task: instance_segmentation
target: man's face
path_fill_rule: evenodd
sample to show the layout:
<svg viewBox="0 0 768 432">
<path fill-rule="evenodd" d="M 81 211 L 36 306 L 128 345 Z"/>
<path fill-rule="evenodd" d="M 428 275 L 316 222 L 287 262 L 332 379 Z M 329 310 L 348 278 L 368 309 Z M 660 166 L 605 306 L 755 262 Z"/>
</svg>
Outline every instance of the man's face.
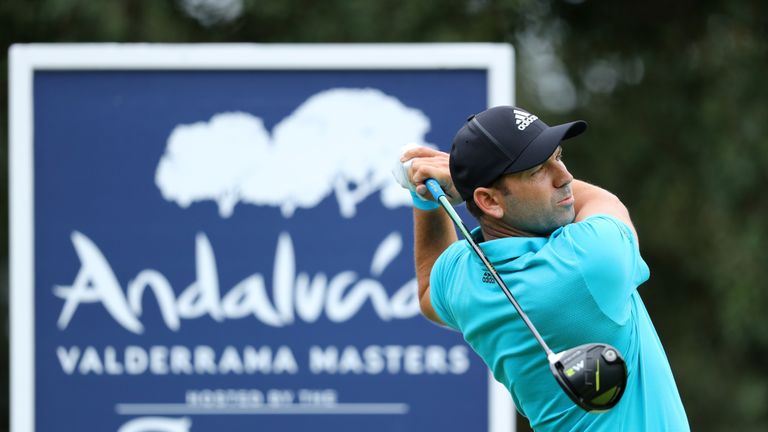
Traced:
<svg viewBox="0 0 768 432">
<path fill-rule="evenodd" d="M 558 147 L 548 160 L 537 166 L 525 171 L 504 176 L 501 180 L 500 188 L 504 194 L 504 204 L 505 209 L 503 221 L 513 227 L 533 234 L 548 234 L 560 227 L 572 222 L 575 217 L 574 200 L 570 185 L 574 177 L 569 173 L 562 160 L 562 148 Z"/>
</svg>

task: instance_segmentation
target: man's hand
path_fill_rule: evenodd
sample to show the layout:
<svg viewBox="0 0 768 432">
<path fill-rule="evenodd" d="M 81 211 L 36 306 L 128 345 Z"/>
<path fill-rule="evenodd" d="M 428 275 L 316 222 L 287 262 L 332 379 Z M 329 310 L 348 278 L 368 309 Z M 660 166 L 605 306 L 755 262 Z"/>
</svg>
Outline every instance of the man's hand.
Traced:
<svg viewBox="0 0 768 432">
<path fill-rule="evenodd" d="M 432 196 L 428 191 L 424 183 L 429 178 L 433 178 L 438 181 L 452 205 L 460 204 L 463 201 L 455 187 L 450 176 L 449 163 L 449 154 L 427 147 L 413 147 L 404 152 L 400 160 L 401 164 L 411 160 L 411 165 L 408 174 L 410 183 L 416 186 L 416 193 L 422 197 L 431 200 Z"/>
</svg>

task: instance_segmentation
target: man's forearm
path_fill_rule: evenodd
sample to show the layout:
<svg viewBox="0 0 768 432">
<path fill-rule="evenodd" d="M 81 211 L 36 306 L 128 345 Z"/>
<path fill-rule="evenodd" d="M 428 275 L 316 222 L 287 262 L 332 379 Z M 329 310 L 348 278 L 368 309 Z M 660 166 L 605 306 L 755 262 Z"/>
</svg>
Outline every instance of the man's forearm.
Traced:
<svg viewBox="0 0 768 432">
<path fill-rule="evenodd" d="M 575 198 L 574 208 L 576 213 L 576 221 L 583 219 L 579 217 L 585 208 L 588 208 L 596 202 L 596 201 L 608 199 L 611 193 L 606 190 L 599 187 L 580 180 L 574 180 L 571 184 L 572 191 Z"/>
<path fill-rule="evenodd" d="M 458 239 L 452 222 L 444 211 L 438 210 L 428 212 L 414 209 L 414 254 L 418 287 L 418 293 L 422 312 L 428 318 L 440 322 L 439 318 L 432 309 L 429 297 L 430 276 L 433 265 L 442 252 Z"/>
<path fill-rule="evenodd" d="M 617 196 L 606 190 L 579 180 L 574 180 L 571 184 L 572 191 L 575 199 L 574 207 L 575 213 L 575 222 L 581 221 L 594 214 L 609 214 L 621 220 L 631 228 L 637 238 L 637 234 L 631 220 L 627 209 Z"/>
</svg>

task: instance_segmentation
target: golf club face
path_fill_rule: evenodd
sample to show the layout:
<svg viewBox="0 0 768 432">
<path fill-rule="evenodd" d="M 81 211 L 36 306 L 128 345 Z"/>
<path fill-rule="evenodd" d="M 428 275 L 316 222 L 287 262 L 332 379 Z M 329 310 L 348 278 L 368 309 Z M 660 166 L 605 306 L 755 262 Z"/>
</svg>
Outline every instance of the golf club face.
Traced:
<svg viewBox="0 0 768 432">
<path fill-rule="evenodd" d="M 556 354 L 550 361 L 550 368 L 560 386 L 575 403 L 586 411 L 594 412 L 607 411 L 618 403 L 626 387 L 627 375 L 627 370 L 625 362 L 618 350 L 608 344 L 592 343 L 579 346 Z"/>
</svg>

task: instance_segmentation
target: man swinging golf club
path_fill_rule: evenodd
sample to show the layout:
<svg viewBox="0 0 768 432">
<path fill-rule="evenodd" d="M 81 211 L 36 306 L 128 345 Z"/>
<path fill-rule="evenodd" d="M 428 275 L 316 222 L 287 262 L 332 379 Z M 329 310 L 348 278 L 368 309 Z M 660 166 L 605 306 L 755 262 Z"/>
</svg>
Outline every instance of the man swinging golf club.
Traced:
<svg viewBox="0 0 768 432">
<path fill-rule="evenodd" d="M 470 117 L 454 138 L 450 155 L 424 146 L 405 150 L 394 173 L 400 184 L 410 189 L 414 200 L 415 260 L 422 314 L 434 322 L 458 330 L 510 392 L 517 407 L 536 431 L 686 431 L 690 429 L 666 355 L 636 288 L 649 278 L 649 269 L 640 255 L 637 235 L 625 206 L 610 192 L 573 178 L 563 163 L 561 141 L 582 134 L 587 124 L 579 121 L 551 127 L 523 109 L 501 105 Z M 464 202 L 480 226 L 469 233 L 451 206 Z M 457 241 L 454 222 L 468 241 Z"/>
</svg>

